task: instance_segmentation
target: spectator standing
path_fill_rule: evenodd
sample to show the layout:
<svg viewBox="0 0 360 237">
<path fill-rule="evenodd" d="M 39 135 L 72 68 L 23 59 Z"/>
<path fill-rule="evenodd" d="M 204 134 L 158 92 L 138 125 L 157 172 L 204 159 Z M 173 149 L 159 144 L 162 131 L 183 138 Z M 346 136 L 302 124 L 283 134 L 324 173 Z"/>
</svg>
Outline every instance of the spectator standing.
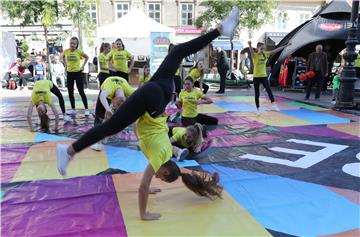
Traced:
<svg viewBox="0 0 360 237">
<path fill-rule="evenodd" d="M 316 51 L 310 54 L 307 61 L 307 69 L 308 71 L 312 71 L 316 74 L 315 75 L 314 77 L 309 79 L 307 84 L 305 100 L 308 100 L 310 96 L 312 86 L 316 85 L 316 89 L 315 98 L 317 101 L 318 99 L 319 101 L 321 88 L 324 80 L 324 78 L 328 76 L 328 63 L 327 56 L 325 52 L 323 52 L 323 46 L 321 45 L 317 45 L 316 47 Z"/>
<path fill-rule="evenodd" d="M 227 62 L 227 57 L 225 52 L 219 47 L 216 48 L 217 54 L 217 59 L 216 63 L 217 69 L 219 73 L 220 77 L 220 89 L 215 93 L 220 94 L 221 94 L 225 93 L 226 75 L 229 69 L 229 66 Z"/>
</svg>

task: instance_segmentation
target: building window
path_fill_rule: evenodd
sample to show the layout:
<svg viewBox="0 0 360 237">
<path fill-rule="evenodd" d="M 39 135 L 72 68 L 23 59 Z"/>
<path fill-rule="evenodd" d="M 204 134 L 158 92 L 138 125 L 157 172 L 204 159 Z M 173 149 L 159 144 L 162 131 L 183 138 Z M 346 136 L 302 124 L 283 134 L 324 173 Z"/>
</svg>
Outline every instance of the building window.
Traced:
<svg viewBox="0 0 360 237">
<path fill-rule="evenodd" d="M 276 18 L 275 19 L 275 26 L 277 30 L 286 30 L 287 26 L 287 14 L 284 12 L 280 12 Z"/>
<path fill-rule="evenodd" d="M 160 23 L 161 23 L 161 7 L 160 3 L 149 3 L 148 6 L 148 16 L 154 20 Z"/>
<path fill-rule="evenodd" d="M 89 3 L 89 12 L 90 18 L 95 25 L 97 22 L 97 16 L 96 9 L 96 5 L 95 3 L 91 3 L 90 5 Z"/>
<path fill-rule="evenodd" d="M 303 23 L 310 18 L 310 13 L 299 13 L 298 18 L 298 25 L 302 24 Z"/>
<path fill-rule="evenodd" d="M 125 2 L 118 2 L 114 4 L 116 5 L 115 6 L 116 14 L 115 12 L 116 18 L 116 19 L 120 18 L 125 15 L 129 12 L 129 3 Z"/>
<path fill-rule="evenodd" d="M 186 3 L 182 4 L 181 5 L 181 25 L 185 25 L 183 26 L 189 25 L 189 26 L 193 25 L 193 18 L 194 14 L 193 11 L 194 9 L 193 4 L 189 4 Z"/>
</svg>

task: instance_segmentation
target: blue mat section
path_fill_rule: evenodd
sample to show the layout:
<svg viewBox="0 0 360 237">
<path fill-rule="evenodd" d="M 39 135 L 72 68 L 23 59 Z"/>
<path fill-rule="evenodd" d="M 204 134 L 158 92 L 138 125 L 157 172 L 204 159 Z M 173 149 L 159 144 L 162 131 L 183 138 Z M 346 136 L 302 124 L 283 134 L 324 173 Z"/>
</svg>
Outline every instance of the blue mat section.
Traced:
<svg viewBox="0 0 360 237">
<path fill-rule="evenodd" d="M 293 110 L 281 110 L 281 113 L 285 114 L 285 115 L 293 117 L 311 122 L 313 124 L 329 124 L 346 123 L 350 123 L 350 119 L 338 117 L 334 115 L 323 113 L 301 108 L 303 109 Z"/>
<path fill-rule="evenodd" d="M 317 236 L 338 233 L 354 229 L 360 227 L 360 207 L 354 203 L 339 195 L 320 185 L 284 178 L 277 176 L 273 176 L 215 165 L 202 165 L 202 168 L 211 172 L 215 171 L 219 173 L 221 182 L 225 189 L 240 205 L 244 207 L 266 228 L 288 234 L 299 236 Z"/>
<path fill-rule="evenodd" d="M 218 102 L 214 102 L 213 104 L 223 109 L 228 111 L 243 112 L 255 111 L 255 109 L 256 109 L 254 105 L 246 104 L 248 103 L 236 102 L 220 101 Z"/>
<path fill-rule="evenodd" d="M 49 141 L 53 141 L 70 140 L 74 140 L 74 139 L 67 137 L 63 136 L 59 136 L 45 133 L 37 133 L 35 138 L 34 142 L 40 142 Z"/>
<path fill-rule="evenodd" d="M 133 150 L 126 148 L 122 148 L 110 146 L 105 146 L 105 148 L 110 168 L 115 168 L 123 170 L 129 172 L 143 172 L 148 164 L 148 161 L 144 155 L 141 151 Z M 182 162 L 177 162 L 177 166 L 181 167 L 200 166 L 195 160 L 187 160 Z"/>
</svg>

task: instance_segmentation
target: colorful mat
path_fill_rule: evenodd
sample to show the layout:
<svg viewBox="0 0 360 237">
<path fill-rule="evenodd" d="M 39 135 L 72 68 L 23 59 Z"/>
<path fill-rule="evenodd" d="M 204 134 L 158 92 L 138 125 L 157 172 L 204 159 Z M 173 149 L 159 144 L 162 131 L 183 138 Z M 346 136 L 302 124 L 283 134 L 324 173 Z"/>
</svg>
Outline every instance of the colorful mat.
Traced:
<svg viewBox="0 0 360 237">
<path fill-rule="evenodd" d="M 213 97 L 214 104 L 200 106 L 198 111 L 219 118 L 219 126 L 208 126 L 208 135 L 199 154 L 191 154 L 187 160 L 177 163 L 185 173 L 189 170 L 202 170 L 219 173 L 224 187 L 223 198 L 213 201 L 195 195 L 182 184 L 181 179 L 169 184 L 154 178 L 152 185 L 161 188 L 162 192 L 149 196 L 148 211 L 162 213 L 160 220 L 149 222 L 139 221 L 137 192 L 147 160 L 138 147 L 137 141 L 132 126 L 111 137 L 101 152 L 85 149 L 70 163 L 67 178 L 61 178 L 56 169 L 55 146 L 59 143 L 70 143 L 81 136 L 93 126 L 93 117 L 85 117 L 81 110 L 74 118 L 74 122 L 60 123 L 59 133 L 30 132 L 27 127 L 26 114 L 28 102 L 22 99 L 3 100 L 0 104 L 1 200 L 1 236 L 166 236 L 170 235 L 189 236 L 360 236 L 360 146 L 359 117 L 353 115 L 292 101 L 286 98 L 276 97 L 281 112 L 273 111 L 270 103 L 265 96 L 260 98 L 263 112 L 259 117 L 255 113 L 254 98 L 250 96 Z M 95 175 L 110 169 L 131 173 L 121 174 Z M 90 110 L 94 110 L 96 96 L 89 96 Z M 38 129 L 38 119 L 34 112 L 33 117 Z M 77 107 L 82 109 L 82 102 L 77 100 Z"/>
</svg>

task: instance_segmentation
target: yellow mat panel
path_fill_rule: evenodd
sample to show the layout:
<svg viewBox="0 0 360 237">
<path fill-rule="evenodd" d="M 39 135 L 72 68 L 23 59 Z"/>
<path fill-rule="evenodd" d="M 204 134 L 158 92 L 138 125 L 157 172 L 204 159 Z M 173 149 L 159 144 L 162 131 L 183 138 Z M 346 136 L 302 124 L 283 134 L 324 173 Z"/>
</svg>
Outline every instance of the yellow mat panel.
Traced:
<svg viewBox="0 0 360 237">
<path fill-rule="evenodd" d="M 197 110 L 198 110 L 199 113 L 222 113 L 227 111 L 219 107 L 212 104 L 201 104 L 203 105 L 199 105 Z"/>
<path fill-rule="evenodd" d="M 240 206 L 225 192 L 223 194 L 223 199 L 212 201 L 206 198 L 196 196 L 183 185 L 181 179 L 169 184 L 154 178 L 152 183 L 154 187 L 162 188 L 162 192 L 149 196 L 148 207 L 148 211 L 161 213 L 162 217 L 156 221 L 141 221 L 139 217 L 137 189 L 143 173 L 133 173 L 122 175 L 113 175 L 114 184 L 116 189 L 122 214 L 126 225 L 128 236 L 263 236 L 261 237 L 271 236 L 245 209 Z"/>
<path fill-rule="evenodd" d="M 332 124 L 328 124 L 327 127 L 338 131 L 346 133 L 352 135 L 360 137 L 360 123 L 358 122 L 354 122 L 352 123 L 348 123 Z"/>
<path fill-rule="evenodd" d="M 272 111 L 263 111 L 260 116 L 256 116 L 256 112 L 252 112 L 240 113 L 240 115 L 264 124 L 274 126 L 285 127 L 294 126 L 309 125 L 313 124 L 310 122 L 285 115 L 278 112 Z"/>
<path fill-rule="evenodd" d="M 57 142 L 46 142 L 31 146 L 17 171 L 12 181 L 12 182 L 48 179 L 62 179 L 62 176 L 58 172 L 56 164 L 56 146 Z M 81 176 L 94 175 L 109 168 L 105 151 L 97 152 L 88 148 L 78 154 L 68 167 L 66 178 L 76 177 Z M 70 141 L 64 142 L 66 141 L 60 143 L 70 143 Z"/>
<path fill-rule="evenodd" d="M 7 144 L 20 143 L 24 143 L 33 142 L 35 138 L 36 134 L 35 132 L 30 132 L 30 130 L 28 129 L 22 129 L 10 127 L 0 127 L 0 133 L 1 135 L 0 144 Z"/>
</svg>

